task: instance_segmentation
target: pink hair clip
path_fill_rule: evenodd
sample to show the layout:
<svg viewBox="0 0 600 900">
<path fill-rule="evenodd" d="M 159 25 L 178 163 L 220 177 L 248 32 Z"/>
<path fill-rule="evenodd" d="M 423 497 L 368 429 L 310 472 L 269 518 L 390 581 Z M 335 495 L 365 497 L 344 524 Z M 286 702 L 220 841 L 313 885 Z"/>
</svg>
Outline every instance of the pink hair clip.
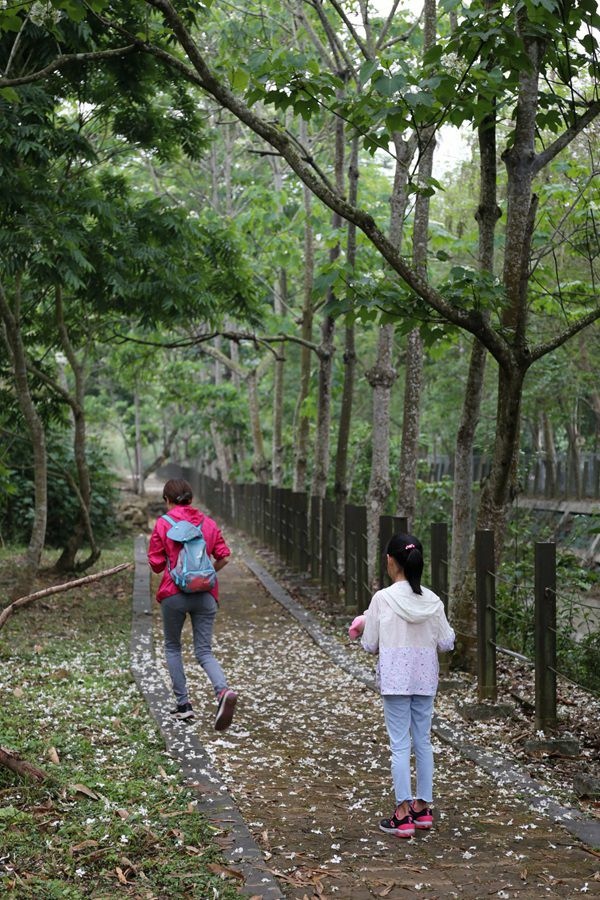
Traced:
<svg viewBox="0 0 600 900">
<path fill-rule="evenodd" d="M 415 549 L 415 545 L 413 544 L 408 544 L 405 546 L 405 550 Z"/>
</svg>

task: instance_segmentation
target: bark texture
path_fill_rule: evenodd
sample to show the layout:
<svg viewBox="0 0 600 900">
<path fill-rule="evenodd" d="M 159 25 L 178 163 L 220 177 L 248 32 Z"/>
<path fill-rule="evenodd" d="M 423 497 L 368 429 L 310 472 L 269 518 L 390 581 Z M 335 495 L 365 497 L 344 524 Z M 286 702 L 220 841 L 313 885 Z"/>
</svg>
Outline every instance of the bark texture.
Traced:
<svg viewBox="0 0 600 900">
<path fill-rule="evenodd" d="M 348 455 L 352 418 L 356 364 L 355 337 L 354 325 L 350 324 L 345 327 L 344 338 L 344 379 L 340 409 L 337 446 L 335 465 L 335 481 L 334 492 L 336 511 L 337 534 L 341 536 L 345 536 L 345 506 L 348 500 L 349 489 L 348 478 Z M 357 201 L 359 172 L 358 163 L 358 139 L 356 136 L 352 142 L 348 171 L 349 201 L 355 205 Z M 346 259 L 349 271 L 353 271 L 356 261 L 356 226 L 349 222 L 347 234 Z M 338 572 L 344 572 L 344 539 L 340 538 L 337 543 L 338 551 Z"/>
<path fill-rule="evenodd" d="M 18 404 L 24 419 L 32 444 L 34 475 L 34 514 L 31 534 L 24 561 L 15 590 L 15 595 L 27 593 L 33 583 L 38 571 L 45 540 L 48 508 L 47 489 L 47 466 L 46 437 L 43 423 L 37 412 L 30 388 L 27 373 L 27 355 L 21 332 L 19 279 L 17 279 L 13 308 L 9 303 L 2 284 L 0 282 L 0 315 L 3 327 L 2 332 L 14 373 L 14 381 Z"/>
<path fill-rule="evenodd" d="M 311 371 L 311 349 L 303 343 L 300 350 L 300 377 L 299 390 L 295 410 L 295 445 L 293 487 L 293 491 L 305 491 L 307 486 L 308 454 L 310 427 L 310 418 L 304 410 L 304 404 L 309 394 Z M 312 293 L 314 274 L 314 237 L 312 223 L 312 194 L 305 185 L 303 189 L 304 209 L 304 259 L 303 302 L 301 322 L 301 335 L 304 341 L 311 342 L 313 335 L 313 308 Z"/>
<path fill-rule="evenodd" d="M 61 287 L 57 285 L 55 298 L 56 320 L 61 346 L 70 365 L 74 381 L 74 390 L 72 394 L 67 392 L 66 399 L 70 406 L 73 420 L 73 445 L 74 457 L 77 474 L 77 483 L 70 479 L 79 502 L 79 514 L 71 532 L 66 539 L 64 548 L 55 565 L 55 570 L 61 573 L 78 570 L 82 571 L 92 566 L 101 555 L 101 551 L 95 539 L 91 518 L 92 487 L 87 458 L 86 423 L 85 416 L 85 389 L 86 383 L 85 350 L 78 355 L 71 341 L 65 318 Z M 86 538 L 89 544 L 89 552 L 87 558 L 76 565 L 76 557 Z M 140 488 L 143 495 L 143 471 L 140 471 Z"/>
<path fill-rule="evenodd" d="M 420 425 L 424 357 L 423 344 L 418 327 L 409 333 L 406 349 L 402 439 L 399 475 L 398 480 L 397 515 L 406 517 L 410 528 L 414 520 L 416 510 Z M 430 197 L 427 190 L 421 190 L 417 195 L 415 205 L 412 242 L 413 269 L 423 278 L 427 278 L 427 261 L 429 237 Z M 418 181 L 421 188 L 427 187 L 432 174 L 435 145 L 435 128 L 425 128 L 418 135 L 419 149 Z M 423 8 L 423 53 L 427 53 L 435 44 L 437 24 L 436 0 L 425 0 Z"/>
</svg>

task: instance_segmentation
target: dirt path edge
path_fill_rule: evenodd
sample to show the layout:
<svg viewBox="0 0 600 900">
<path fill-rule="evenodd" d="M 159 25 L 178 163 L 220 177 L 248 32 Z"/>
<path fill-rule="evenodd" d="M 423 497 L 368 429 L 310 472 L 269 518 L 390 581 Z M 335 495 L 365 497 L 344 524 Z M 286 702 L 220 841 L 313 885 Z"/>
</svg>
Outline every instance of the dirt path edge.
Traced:
<svg viewBox="0 0 600 900">
<path fill-rule="evenodd" d="M 156 666 L 152 626 L 152 601 L 150 593 L 150 573 L 146 556 L 146 538 L 140 534 L 134 541 L 135 567 L 133 593 L 131 641 L 131 670 L 137 686 L 158 726 L 170 756 L 177 761 L 187 784 L 197 796 L 197 808 L 215 828 L 226 832 L 232 839 L 232 850 L 223 849 L 223 854 L 234 871 L 241 873 L 245 882 L 240 885 L 240 893 L 272 900 L 283 900 L 285 895 L 277 881 L 265 867 L 263 856 L 235 803 L 211 762 L 197 736 L 182 723 L 173 721 L 167 710 L 173 703 L 173 698 Z"/>
</svg>

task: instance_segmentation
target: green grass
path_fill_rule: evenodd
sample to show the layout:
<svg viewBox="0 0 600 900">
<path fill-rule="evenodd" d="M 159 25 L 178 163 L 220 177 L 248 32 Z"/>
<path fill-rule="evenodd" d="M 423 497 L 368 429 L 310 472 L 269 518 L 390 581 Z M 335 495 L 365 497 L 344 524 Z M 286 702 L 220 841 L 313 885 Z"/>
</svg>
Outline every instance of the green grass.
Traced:
<svg viewBox="0 0 600 900">
<path fill-rule="evenodd" d="M 0 746 L 19 752 L 23 758 L 43 769 L 50 776 L 42 785 L 22 778 L 0 766 L 0 896 L 54 900 L 124 897 L 157 900 L 172 898 L 207 898 L 225 900 L 239 896 L 235 886 L 217 874 L 221 858 L 217 831 L 196 811 L 194 793 L 180 781 L 179 770 L 165 753 L 162 740 L 129 672 L 129 655 L 132 570 L 38 603 L 14 615 L 0 632 Z M 103 554 L 97 570 L 131 560 L 132 548 L 130 542 Z M 0 554 L 0 583 L 7 587 L 16 552 L 5 549 Z M 46 573 L 37 582 L 36 589 L 60 580 Z M 97 800 L 80 789 L 91 791 Z"/>
</svg>

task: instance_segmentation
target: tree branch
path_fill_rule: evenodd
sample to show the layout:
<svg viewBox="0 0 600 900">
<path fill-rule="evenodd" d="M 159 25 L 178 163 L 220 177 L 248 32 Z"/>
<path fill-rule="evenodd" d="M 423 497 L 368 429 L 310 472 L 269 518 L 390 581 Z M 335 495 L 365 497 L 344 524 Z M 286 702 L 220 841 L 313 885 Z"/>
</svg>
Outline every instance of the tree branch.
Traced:
<svg viewBox="0 0 600 900">
<path fill-rule="evenodd" d="M 73 588 L 94 582 L 132 567 L 132 563 L 123 563 L 118 566 L 62 584 L 53 586 L 22 597 L 17 599 L 4 608 L 0 614 L 0 630 L 3 627 L 13 614 L 16 609 L 29 605 L 40 598 L 69 590 Z"/>
<path fill-rule="evenodd" d="M 594 322 L 600 319 L 600 309 L 596 309 L 575 322 L 567 329 L 553 339 L 549 341 L 532 348 L 529 353 L 530 364 L 541 358 L 564 344 L 572 337 Z"/>
<path fill-rule="evenodd" d="M 0 77 L 0 88 L 14 87 L 40 80 L 60 69 L 73 63 L 91 62 L 123 56 L 141 49 L 140 45 L 132 44 L 119 48 L 114 48 L 110 50 L 85 53 L 67 54 L 58 57 L 46 66 L 41 69 L 26 75 L 12 78 L 6 77 Z"/>
<path fill-rule="evenodd" d="M 0 747 L 0 765 L 13 771 L 18 775 L 30 777 L 39 782 L 45 781 L 48 777 L 45 772 L 22 758 L 19 754 L 5 747 Z"/>
<path fill-rule="evenodd" d="M 552 160 L 580 134 L 600 113 L 600 100 L 595 100 L 589 104 L 586 112 L 571 126 L 564 132 L 548 147 L 536 155 L 533 164 L 533 173 L 536 174 Z"/>
<path fill-rule="evenodd" d="M 341 4 L 336 0 L 330 0 L 330 2 L 340 18 L 344 23 L 355 41 L 358 48 L 366 59 L 370 59 L 372 58 L 367 46 L 363 42 L 360 36 L 350 20 L 344 11 Z"/>
<path fill-rule="evenodd" d="M 280 126 L 267 122 L 250 109 L 213 75 L 199 49 L 169 0 L 146 0 L 146 3 L 162 13 L 194 67 L 191 78 L 253 131 L 278 150 L 302 181 L 323 203 L 362 230 L 384 258 L 410 288 L 447 321 L 476 335 L 498 361 L 509 364 L 510 348 L 503 336 L 497 333 L 489 323 L 481 321 L 481 317 L 472 311 L 453 306 L 406 262 L 368 213 L 351 205 L 316 172 L 310 160 L 306 159 L 292 139 Z M 190 68 L 170 54 L 148 43 L 143 48 L 190 78 Z"/>
<path fill-rule="evenodd" d="M 376 48 L 381 49 L 391 26 L 400 2 L 400 0 L 394 0 L 394 1 L 383 26 L 376 43 Z"/>
</svg>

